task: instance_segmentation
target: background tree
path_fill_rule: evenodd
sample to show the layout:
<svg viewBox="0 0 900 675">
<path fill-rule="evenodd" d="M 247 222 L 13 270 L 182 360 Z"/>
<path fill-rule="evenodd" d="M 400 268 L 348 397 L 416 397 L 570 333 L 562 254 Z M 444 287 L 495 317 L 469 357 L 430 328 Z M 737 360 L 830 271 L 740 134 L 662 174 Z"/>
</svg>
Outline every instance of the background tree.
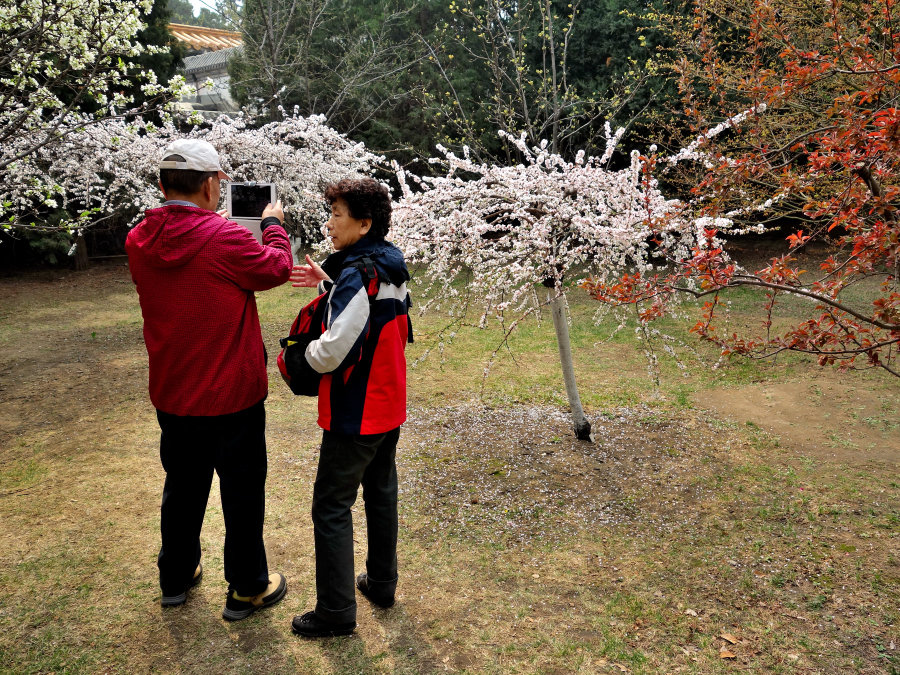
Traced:
<svg viewBox="0 0 900 675">
<path fill-rule="evenodd" d="M 153 72 L 144 72 L 136 62 L 142 55 L 161 53 L 164 47 L 142 45 L 136 37 L 146 27 L 145 18 L 154 9 L 151 0 L 118 0 L 114 2 L 75 0 L 60 2 L 0 0 L 0 39 L 6 47 L 0 58 L 0 219 L 4 229 L 32 225 L 42 214 L 57 207 L 56 198 L 63 189 L 50 178 L 37 155 L 42 150 L 59 146 L 67 136 L 109 117 L 124 114 L 135 105 L 128 91 L 136 80 L 141 81 L 142 109 L 147 110 L 177 95 L 179 91 L 159 85 Z"/>
<path fill-rule="evenodd" d="M 145 26 L 135 37 L 136 42 L 150 49 L 137 56 L 133 62 L 139 73 L 128 78 L 130 84 L 122 88 L 126 98 L 130 99 L 133 106 L 142 107 L 153 103 L 153 94 L 145 94 L 142 81 L 152 72 L 151 80 L 158 82 L 169 82 L 181 66 L 185 51 L 184 46 L 172 36 L 168 29 L 168 24 L 173 21 L 168 5 L 170 0 L 154 0 L 151 11 L 144 18 Z"/>
<path fill-rule="evenodd" d="M 652 59 L 655 52 L 654 40 L 638 34 L 647 5 L 629 0 L 607 0 L 599 3 L 540 1 L 525 4 L 503 0 L 455 0 L 449 4 L 449 14 L 424 41 L 429 45 L 431 62 L 442 77 L 426 93 L 444 141 L 453 147 L 469 146 L 473 152 L 510 161 L 509 146 L 498 141 L 497 129 L 517 136 L 523 132 L 533 145 L 547 138 L 553 150 L 572 158 L 579 147 L 602 153 L 604 122 L 615 121 L 622 125 L 642 111 L 654 95 L 647 85 L 655 71 Z M 659 89 L 663 82 L 658 77 L 653 86 Z"/>
<path fill-rule="evenodd" d="M 233 30 L 232 23 L 220 11 L 205 7 L 201 7 L 200 11 L 195 16 L 193 6 L 189 0 L 168 0 L 168 7 L 171 14 L 170 21 L 176 23 L 228 30 Z"/>
<path fill-rule="evenodd" d="M 683 292 L 705 299 L 703 315 L 692 330 L 727 353 L 762 358 L 787 350 L 814 354 L 822 365 L 836 363 L 842 367 L 880 367 L 895 375 L 900 332 L 900 230 L 897 219 L 898 173 L 900 166 L 900 43 L 895 39 L 900 10 L 893 0 L 827 1 L 823 17 L 819 8 L 772 0 L 745 5 L 728 2 L 698 3 L 693 17 L 691 42 L 685 44 L 685 55 L 695 49 L 698 59 L 684 58 L 679 69 L 686 108 L 698 130 L 705 130 L 740 106 L 750 105 L 753 113 L 714 138 L 708 131 L 671 161 L 694 169 L 694 211 L 706 225 L 703 244 L 688 259 L 669 258 L 676 266 L 664 274 L 637 275 L 624 284 L 593 283 L 591 287 L 598 298 L 610 302 L 642 302 L 653 307 L 646 318 L 661 316 L 669 299 Z M 727 255 L 726 239 L 751 230 L 758 233 L 790 222 L 798 230 L 787 237 L 787 250 L 759 270 L 746 270 Z M 722 324 L 730 291 L 740 286 L 762 289 L 760 331 L 724 332 Z M 778 323 L 777 306 L 787 295 L 809 300 L 806 319 L 790 326 Z M 825 245 L 816 270 L 800 268 L 796 256 L 818 244 Z"/>
<path fill-rule="evenodd" d="M 402 75 L 416 59 L 407 23 L 411 20 L 413 10 L 407 4 L 392 0 L 363 3 L 346 0 L 249 0 L 240 7 L 233 5 L 232 10 L 239 19 L 245 47 L 229 64 L 233 96 L 242 104 L 263 112 L 270 119 L 277 119 L 279 105 L 306 115 L 323 114 L 337 130 L 362 137 L 375 119 L 388 120 L 396 107 L 409 94 L 400 84 Z"/>
<path fill-rule="evenodd" d="M 659 126 L 672 125 L 680 111 L 677 86 L 666 64 L 673 40 L 660 21 L 661 13 L 678 3 L 659 0 L 596 0 L 578 5 L 579 15 L 571 35 L 568 59 L 569 78 L 581 92 L 589 93 L 595 99 L 608 101 L 615 112 L 609 119 L 613 128 L 626 127 L 625 141 L 658 142 L 657 134 Z"/>
<path fill-rule="evenodd" d="M 168 30 L 171 14 L 168 5 L 168 0 L 152 0 L 151 9 L 148 13 L 141 16 L 144 26 L 135 34 L 134 41 L 143 48 L 143 52 L 133 57 L 130 64 L 132 69 L 116 86 L 116 92 L 121 95 L 129 107 L 140 109 L 146 106 L 153 107 L 155 93 L 145 94 L 144 85 L 148 82 L 169 82 L 175 75 L 182 62 L 185 51 L 183 44 L 174 38 Z M 77 111 L 94 115 L 103 109 L 105 102 L 90 96 L 78 99 Z M 80 93 L 66 82 L 54 91 L 66 105 Z M 154 121 L 160 121 L 158 115 L 152 114 Z"/>
<path fill-rule="evenodd" d="M 639 28 L 648 22 L 646 4 L 637 0 L 614 0 L 570 6 L 563 2 L 512 3 L 505 0 L 469 0 L 447 4 L 423 0 L 402 4 L 392 0 L 362 3 L 357 0 L 251 0 L 242 6 L 232 3 L 230 12 L 240 15 L 246 46 L 244 54 L 230 63 L 235 99 L 276 119 L 279 104 L 306 114 L 325 114 L 334 127 L 381 151 L 400 151 L 402 160 L 430 157 L 438 140 L 455 148 L 465 144 L 484 157 L 499 156 L 511 148 L 498 140 L 497 129 L 517 135 L 524 130 L 533 144 L 546 137 L 562 151 L 585 147 L 602 153 L 605 120 L 628 120 L 646 112 L 664 81 L 651 61 L 662 38 L 652 31 L 638 37 Z M 634 38 L 622 41 L 625 32 Z"/>
</svg>

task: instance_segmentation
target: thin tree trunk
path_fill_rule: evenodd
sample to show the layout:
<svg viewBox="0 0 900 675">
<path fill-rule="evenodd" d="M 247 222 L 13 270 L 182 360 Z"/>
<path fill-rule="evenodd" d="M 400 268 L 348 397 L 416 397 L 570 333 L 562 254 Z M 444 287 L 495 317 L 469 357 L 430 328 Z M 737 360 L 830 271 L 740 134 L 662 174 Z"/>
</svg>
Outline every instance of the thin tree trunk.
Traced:
<svg viewBox="0 0 900 675">
<path fill-rule="evenodd" d="M 557 74 L 553 19 L 552 8 L 550 4 L 550 0 L 546 0 L 545 7 L 550 53 L 552 80 L 553 120 L 551 135 L 552 143 L 552 153 L 559 153 L 558 141 L 559 133 L 560 106 L 559 99 L 559 89 L 557 81 Z"/>
<path fill-rule="evenodd" d="M 549 298 L 557 340 L 562 370 L 566 391 L 572 414 L 573 427 L 577 438 L 581 440 L 592 440 L 590 423 L 585 417 L 576 383 L 568 328 L 567 305 L 566 296 L 562 293 L 556 295 L 555 290 L 550 289 Z"/>
<path fill-rule="evenodd" d="M 78 271 L 82 271 L 87 269 L 89 265 L 87 246 L 83 235 L 79 233 L 76 237 L 74 257 L 75 269 Z"/>
</svg>

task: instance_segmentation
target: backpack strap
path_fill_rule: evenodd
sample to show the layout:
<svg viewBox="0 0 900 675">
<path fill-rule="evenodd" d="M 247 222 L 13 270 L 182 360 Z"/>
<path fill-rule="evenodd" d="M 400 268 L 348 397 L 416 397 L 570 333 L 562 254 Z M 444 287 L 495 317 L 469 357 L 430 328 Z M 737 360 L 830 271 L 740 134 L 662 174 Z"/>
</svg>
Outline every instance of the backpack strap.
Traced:
<svg viewBox="0 0 900 675">
<path fill-rule="evenodd" d="M 377 281 L 378 277 L 374 263 L 371 258 L 367 256 L 363 256 L 360 260 L 355 262 L 354 265 L 359 271 L 363 279 L 370 304 L 371 305 L 374 301 L 378 291 L 378 287 L 376 282 L 374 293 L 370 292 L 370 287 L 373 281 Z"/>
</svg>

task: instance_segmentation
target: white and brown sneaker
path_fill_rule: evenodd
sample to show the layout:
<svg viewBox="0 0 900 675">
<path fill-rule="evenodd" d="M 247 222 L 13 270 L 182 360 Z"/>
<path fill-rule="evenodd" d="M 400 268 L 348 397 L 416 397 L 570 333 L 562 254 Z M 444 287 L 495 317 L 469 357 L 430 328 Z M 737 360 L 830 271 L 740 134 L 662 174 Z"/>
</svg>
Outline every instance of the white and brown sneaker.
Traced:
<svg viewBox="0 0 900 675">
<path fill-rule="evenodd" d="M 265 590 L 255 596 L 240 596 L 233 589 L 229 589 L 224 610 L 222 615 L 225 620 L 232 621 L 241 620 L 248 617 L 257 610 L 271 606 L 279 602 L 286 594 L 287 587 L 285 577 L 279 573 L 271 573 L 269 577 L 269 584 Z"/>
</svg>

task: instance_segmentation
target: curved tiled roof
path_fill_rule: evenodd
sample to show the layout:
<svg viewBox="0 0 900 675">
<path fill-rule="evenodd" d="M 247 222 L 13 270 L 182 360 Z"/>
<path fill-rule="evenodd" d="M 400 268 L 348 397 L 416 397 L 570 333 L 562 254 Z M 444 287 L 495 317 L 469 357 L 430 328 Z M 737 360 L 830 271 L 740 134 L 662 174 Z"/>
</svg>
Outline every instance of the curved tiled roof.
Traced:
<svg viewBox="0 0 900 675">
<path fill-rule="evenodd" d="M 199 73 L 216 70 L 224 67 L 231 55 L 240 49 L 240 47 L 233 47 L 214 51 L 209 51 L 197 55 L 184 57 L 184 70 L 188 73 Z"/>
<path fill-rule="evenodd" d="M 195 49 L 214 51 L 243 45 L 241 33 L 233 31 L 171 23 L 167 26 L 170 33 L 177 39 Z"/>
</svg>

